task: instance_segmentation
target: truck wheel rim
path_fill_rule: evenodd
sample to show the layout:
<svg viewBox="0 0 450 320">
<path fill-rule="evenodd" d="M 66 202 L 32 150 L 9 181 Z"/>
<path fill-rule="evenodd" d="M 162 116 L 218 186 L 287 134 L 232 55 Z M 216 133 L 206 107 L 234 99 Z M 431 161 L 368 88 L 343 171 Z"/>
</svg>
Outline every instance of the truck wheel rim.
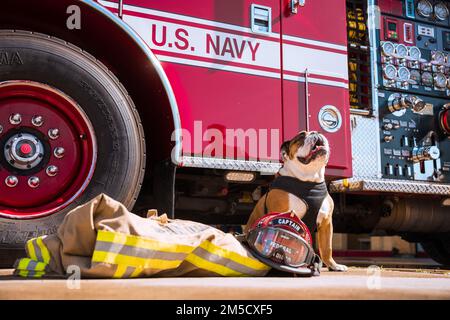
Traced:
<svg viewBox="0 0 450 320">
<path fill-rule="evenodd" d="M 7 81 L 0 84 L 0 216 L 18 219 L 29 219 L 49 215 L 59 211 L 66 207 L 81 195 L 91 180 L 95 167 L 97 155 L 97 147 L 94 130 L 87 116 L 75 101 L 60 91 L 47 85 L 30 81 Z"/>
</svg>

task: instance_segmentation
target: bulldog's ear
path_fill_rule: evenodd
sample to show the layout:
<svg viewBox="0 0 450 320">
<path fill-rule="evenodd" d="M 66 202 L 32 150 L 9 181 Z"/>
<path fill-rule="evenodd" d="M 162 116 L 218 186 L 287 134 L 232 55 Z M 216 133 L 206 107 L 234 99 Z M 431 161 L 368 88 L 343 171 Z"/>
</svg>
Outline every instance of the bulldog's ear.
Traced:
<svg viewBox="0 0 450 320">
<path fill-rule="evenodd" d="M 295 139 L 291 139 L 297 141 L 302 140 L 307 136 L 308 132 L 309 131 L 303 130 L 299 132 L 294 138 Z"/>
<path fill-rule="evenodd" d="M 288 159 L 289 155 L 290 140 L 288 140 L 284 142 L 283 143 L 281 146 L 281 151 L 280 149 L 281 157 L 282 161 L 286 161 Z"/>
</svg>

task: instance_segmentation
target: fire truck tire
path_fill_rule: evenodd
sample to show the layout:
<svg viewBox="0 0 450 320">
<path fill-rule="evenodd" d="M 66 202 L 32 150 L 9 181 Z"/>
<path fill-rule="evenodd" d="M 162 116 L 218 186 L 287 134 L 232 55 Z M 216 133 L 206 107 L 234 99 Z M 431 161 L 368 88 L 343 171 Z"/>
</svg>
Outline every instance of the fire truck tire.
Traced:
<svg viewBox="0 0 450 320">
<path fill-rule="evenodd" d="M 421 244 L 426 253 L 434 260 L 439 263 L 445 266 L 450 266 L 450 236 L 445 236 L 440 238 L 432 240 L 421 242 Z"/>
<path fill-rule="evenodd" d="M 40 133 L 39 129 L 45 127 L 46 123 L 40 127 L 29 119 L 25 120 L 26 111 L 22 111 L 24 126 L 28 126 L 28 130 L 50 147 L 47 163 L 32 169 L 32 175 L 40 177 L 39 187 L 31 187 L 36 180 L 30 180 L 25 171 L 16 174 L 23 194 L 13 194 L 13 198 L 17 196 L 16 207 L 13 199 L 1 195 L 1 190 L 9 191 L 13 188 L 2 177 L 0 188 L 0 248 L 23 248 L 23 244 L 29 239 L 41 235 L 54 233 L 68 211 L 101 193 L 105 193 L 121 202 L 131 210 L 139 194 L 145 171 L 145 142 L 143 128 L 137 111 L 131 98 L 124 87 L 107 67 L 83 50 L 62 40 L 45 35 L 24 31 L 0 30 L 0 118 L 2 113 L 2 97 L 14 99 L 11 92 L 31 92 L 37 96 L 55 95 L 54 100 L 64 100 L 58 108 L 61 119 L 56 119 L 63 123 L 59 139 L 53 140 L 47 128 Z M 69 153 L 62 159 L 56 156 L 53 141 L 66 141 L 63 134 L 66 124 L 68 132 L 74 135 L 68 143 L 78 143 L 77 160 L 72 162 L 68 161 L 72 166 L 70 172 L 64 172 L 60 168 L 56 177 L 67 175 L 67 191 L 45 189 L 47 179 L 54 179 L 48 170 L 50 165 L 69 158 Z M 0 122 L 3 127 L 0 131 L 0 160 L 6 153 L 5 130 L 14 123 L 5 116 Z M 35 206 L 30 199 L 35 191 L 43 193 Z M 0 176 L 6 168 L 8 164 L 0 161 Z M 23 203 L 30 202 L 27 207 L 17 209 L 22 203 L 23 198 Z M 5 84 L 12 84 L 9 94 L 5 88 Z M 73 108 L 65 115 L 61 108 Z M 10 130 L 21 131 L 20 124 Z M 20 150 L 30 151 L 29 145 Z M 81 142 L 73 142 L 78 136 Z M 13 108 L 10 103 L 5 109 Z M 76 188 L 78 182 L 80 187 Z"/>
</svg>

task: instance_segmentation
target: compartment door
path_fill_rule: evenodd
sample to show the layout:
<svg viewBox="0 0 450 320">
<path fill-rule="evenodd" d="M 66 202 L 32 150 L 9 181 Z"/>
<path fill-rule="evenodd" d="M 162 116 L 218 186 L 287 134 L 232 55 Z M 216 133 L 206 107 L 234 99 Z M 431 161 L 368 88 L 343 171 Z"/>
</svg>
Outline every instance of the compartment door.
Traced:
<svg viewBox="0 0 450 320">
<path fill-rule="evenodd" d="M 327 175 L 335 177 L 346 177 L 351 176 L 351 147 L 349 121 L 347 46 L 346 6 L 345 0 L 302 0 L 298 1 L 283 0 L 282 31 L 283 101 L 284 137 L 293 137 L 298 131 L 306 129 L 319 131 L 325 134 L 329 140 L 332 149 L 330 161 L 327 170 Z"/>
<path fill-rule="evenodd" d="M 280 27 L 280 0 L 235 0 L 231 1 L 219 0 L 126 0 L 123 12 L 125 21 L 138 32 L 160 60 L 174 90 L 179 109 L 181 125 L 185 133 L 190 133 L 190 139 L 183 139 L 183 156 L 254 160 L 279 160 L 279 148 L 282 141 L 282 131 Z"/>
</svg>

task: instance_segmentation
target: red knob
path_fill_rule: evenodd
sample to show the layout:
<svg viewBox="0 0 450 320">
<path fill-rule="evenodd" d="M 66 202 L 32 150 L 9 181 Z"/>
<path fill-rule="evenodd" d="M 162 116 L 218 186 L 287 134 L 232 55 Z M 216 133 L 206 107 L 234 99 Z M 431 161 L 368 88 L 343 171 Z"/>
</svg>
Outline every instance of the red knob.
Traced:
<svg viewBox="0 0 450 320">
<path fill-rule="evenodd" d="M 444 132 L 446 135 L 450 135 L 450 109 L 448 108 L 447 108 L 443 110 L 440 115 L 440 121 L 441 127 Z"/>
<path fill-rule="evenodd" d="M 20 152 L 25 155 L 27 155 L 32 152 L 32 148 L 29 144 L 25 143 L 20 146 Z"/>
</svg>

